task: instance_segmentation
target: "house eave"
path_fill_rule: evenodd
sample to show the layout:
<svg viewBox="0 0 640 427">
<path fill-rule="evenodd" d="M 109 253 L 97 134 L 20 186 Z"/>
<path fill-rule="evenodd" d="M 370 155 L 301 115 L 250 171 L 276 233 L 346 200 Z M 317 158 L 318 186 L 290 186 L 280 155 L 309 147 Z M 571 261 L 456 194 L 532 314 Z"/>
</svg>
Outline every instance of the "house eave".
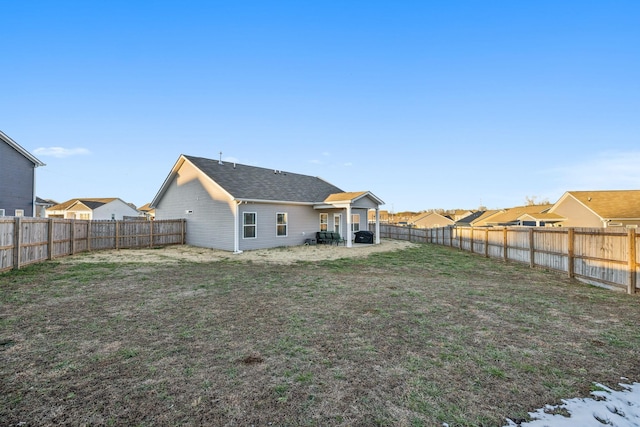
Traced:
<svg viewBox="0 0 640 427">
<path fill-rule="evenodd" d="M 241 198 L 234 198 L 233 200 L 239 203 L 248 203 L 271 204 L 293 205 L 310 206 L 315 204 L 312 202 L 300 202 L 296 201 L 276 200 L 259 199 Z"/>
<path fill-rule="evenodd" d="M 640 218 L 603 218 L 603 221 L 640 221 Z"/>
<path fill-rule="evenodd" d="M 45 166 L 45 164 L 34 156 L 12 139 L 7 135 L 0 130 L 0 138 L 4 140 L 7 144 L 13 148 L 30 161 L 37 167 Z"/>
<path fill-rule="evenodd" d="M 348 203 L 341 202 L 341 203 L 330 204 L 324 203 L 318 204 L 314 204 L 313 208 L 316 210 L 337 209 L 342 209 L 346 208 L 352 204 Z"/>
</svg>

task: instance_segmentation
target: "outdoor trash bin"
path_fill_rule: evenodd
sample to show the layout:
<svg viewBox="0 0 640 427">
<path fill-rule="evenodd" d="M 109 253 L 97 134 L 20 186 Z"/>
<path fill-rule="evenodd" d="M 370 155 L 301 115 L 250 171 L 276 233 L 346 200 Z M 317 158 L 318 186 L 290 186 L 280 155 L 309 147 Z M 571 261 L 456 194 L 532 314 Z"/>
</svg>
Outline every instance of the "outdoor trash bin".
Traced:
<svg viewBox="0 0 640 427">
<path fill-rule="evenodd" d="M 369 231 L 359 231 L 355 233 L 355 238 L 354 242 L 357 243 L 364 243 L 373 244 L 373 239 L 374 233 L 373 233 Z"/>
</svg>

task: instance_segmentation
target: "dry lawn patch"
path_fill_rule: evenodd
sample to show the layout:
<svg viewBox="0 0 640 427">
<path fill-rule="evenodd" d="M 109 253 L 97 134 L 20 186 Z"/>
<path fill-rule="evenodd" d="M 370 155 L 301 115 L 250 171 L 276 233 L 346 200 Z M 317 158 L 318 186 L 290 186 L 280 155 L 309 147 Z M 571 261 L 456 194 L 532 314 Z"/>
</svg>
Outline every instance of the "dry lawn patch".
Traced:
<svg viewBox="0 0 640 427">
<path fill-rule="evenodd" d="M 126 263 L 95 259 L 98 253 L 42 264 L 0 276 L 0 419 L 8 425 L 204 425 L 441 426 L 493 426 L 506 424 L 505 418 L 525 419 L 527 412 L 568 397 L 587 396 L 594 382 L 615 385 L 623 375 L 634 381 L 640 380 L 638 319 L 640 310 L 639 298 L 570 281 L 561 276 L 517 264 L 506 264 L 449 248 L 429 245 L 412 245 L 396 251 L 372 253 L 353 258 L 290 260 L 287 264 L 266 261 L 315 247 L 276 249 L 263 257 L 249 258 L 250 253 L 216 258 L 206 249 L 206 261 L 146 262 L 136 251 L 127 251 Z M 163 256 L 185 248 L 177 248 L 152 250 Z"/>
</svg>

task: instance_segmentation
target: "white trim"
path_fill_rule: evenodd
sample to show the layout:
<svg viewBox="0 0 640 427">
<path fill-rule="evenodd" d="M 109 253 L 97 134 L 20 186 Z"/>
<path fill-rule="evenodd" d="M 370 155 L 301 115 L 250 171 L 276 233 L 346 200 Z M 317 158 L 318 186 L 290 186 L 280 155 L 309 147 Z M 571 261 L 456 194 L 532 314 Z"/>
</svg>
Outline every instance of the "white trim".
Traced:
<svg viewBox="0 0 640 427">
<path fill-rule="evenodd" d="M 353 233 L 360 231 L 360 220 L 361 222 L 360 214 L 358 213 L 352 213 L 351 216 L 351 228 Z M 357 223 L 358 229 L 359 230 L 354 230 L 354 225 L 356 225 Z M 354 216 L 355 218 L 357 215 L 357 221 L 354 220 Z"/>
<path fill-rule="evenodd" d="M 257 239 L 257 212 L 243 212 L 242 221 L 242 238 L 245 239 Z M 253 226 L 255 230 L 255 235 L 252 237 L 245 237 L 245 227 L 250 227 Z M 253 214 L 254 216 L 255 223 L 253 224 L 245 224 L 245 215 L 247 215 L 248 214 Z"/>
<path fill-rule="evenodd" d="M 0 139 L 4 140 L 7 144 L 13 148 L 29 160 L 34 163 L 35 167 L 44 166 L 46 165 L 35 157 L 7 135 L 0 130 Z"/>
<path fill-rule="evenodd" d="M 380 244 L 380 215 L 379 208 L 375 208 L 375 242 L 376 244 Z"/>
<path fill-rule="evenodd" d="M 288 213 L 286 212 L 276 212 L 276 238 L 281 237 L 288 237 Z M 284 235 L 278 234 L 278 227 L 280 226 L 284 226 L 285 228 L 285 233 Z M 284 215 L 285 220 L 284 224 L 280 224 L 278 221 L 278 216 L 280 215 Z"/>
<path fill-rule="evenodd" d="M 342 217 L 342 213 L 334 213 L 333 216 L 333 231 L 340 233 L 342 235 L 341 231 L 342 229 L 341 219 Z M 338 218 L 337 224 L 336 222 L 336 218 Z M 337 230 L 336 227 L 336 223 L 337 225 Z"/>
<path fill-rule="evenodd" d="M 325 212 L 319 214 L 319 231 L 329 231 L 328 227 L 329 221 L 329 214 Z M 325 215 L 326 217 L 326 222 L 324 223 L 326 226 L 326 230 L 322 230 L 322 226 L 323 222 L 322 221 L 322 216 Z"/>
<path fill-rule="evenodd" d="M 240 226 L 239 221 L 239 210 L 240 202 L 236 203 L 235 202 L 235 206 L 233 214 L 234 216 L 234 254 L 239 254 L 243 252 L 239 249 L 239 237 L 240 229 L 239 231 Z"/>
<path fill-rule="evenodd" d="M 353 237 L 352 227 L 352 223 L 351 204 L 349 204 L 346 209 L 346 223 L 347 221 L 346 228 L 347 230 L 345 239 L 347 244 L 345 245 L 348 247 L 352 247 Z"/>
</svg>

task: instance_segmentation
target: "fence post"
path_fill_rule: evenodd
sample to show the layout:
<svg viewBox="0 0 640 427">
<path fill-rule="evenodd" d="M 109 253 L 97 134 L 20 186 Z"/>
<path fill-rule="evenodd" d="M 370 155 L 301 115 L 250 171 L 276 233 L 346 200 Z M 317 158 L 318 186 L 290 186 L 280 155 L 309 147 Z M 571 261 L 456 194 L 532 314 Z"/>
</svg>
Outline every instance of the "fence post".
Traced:
<svg viewBox="0 0 640 427">
<path fill-rule="evenodd" d="M 50 260 L 54 259 L 53 258 L 54 250 L 54 235 L 55 221 L 53 218 L 49 218 L 48 225 L 48 255 L 47 259 Z"/>
<path fill-rule="evenodd" d="M 574 278 L 574 259 L 575 253 L 574 255 L 575 239 L 575 232 L 574 228 L 569 228 L 568 231 L 568 238 L 567 236 L 568 242 L 567 241 L 568 249 L 568 275 L 570 278 Z"/>
<path fill-rule="evenodd" d="M 73 255 L 75 254 L 75 219 L 71 219 L 70 222 L 70 254 Z"/>
<path fill-rule="evenodd" d="M 507 260 L 508 262 L 508 238 L 507 229 L 506 225 L 503 229 L 503 253 L 505 263 Z"/>
<path fill-rule="evenodd" d="M 150 230 L 150 240 L 149 247 L 152 248 L 153 246 L 153 238 L 154 240 L 153 233 L 153 221 L 151 220 L 149 220 Z"/>
<path fill-rule="evenodd" d="M 186 244 L 186 238 L 185 240 L 186 232 L 186 219 L 183 218 L 182 221 L 182 244 Z"/>
<path fill-rule="evenodd" d="M 628 231 L 629 257 L 628 264 L 629 273 L 628 282 L 628 288 L 627 290 L 628 294 L 635 294 L 636 290 L 636 271 L 637 267 L 636 256 L 636 230 L 631 227 Z"/>
<path fill-rule="evenodd" d="M 21 238 L 21 217 L 16 216 L 14 220 L 14 240 L 13 244 L 14 248 L 13 257 L 13 268 L 16 270 L 20 269 L 21 256 L 21 244 L 20 246 Z"/>
<path fill-rule="evenodd" d="M 469 229 L 468 229 L 470 232 L 470 251 L 473 255 L 474 251 L 474 228 L 472 227 Z"/>
<path fill-rule="evenodd" d="M 115 248 L 116 250 L 119 249 L 119 221 L 117 220 L 115 220 Z"/>
<path fill-rule="evenodd" d="M 91 251 L 91 240 L 92 222 L 89 220 L 86 221 L 87 227 L 87 251 Z"/>
<path fill-rule="evenodd" d="M 489 253 L 488 249 L 489 245 L 489 229 L 487 228 L 485 228 L 485 238 L 484 247 L 485 257 L 489 258 Z"/>
<path fill-rule="evenodd" d="M 529 230 L 529 241 L 530 261 L 530 267 L 533 268 L 535 267 L 535 255 L 534 230 L 532 226 Z"/>
</svg>

